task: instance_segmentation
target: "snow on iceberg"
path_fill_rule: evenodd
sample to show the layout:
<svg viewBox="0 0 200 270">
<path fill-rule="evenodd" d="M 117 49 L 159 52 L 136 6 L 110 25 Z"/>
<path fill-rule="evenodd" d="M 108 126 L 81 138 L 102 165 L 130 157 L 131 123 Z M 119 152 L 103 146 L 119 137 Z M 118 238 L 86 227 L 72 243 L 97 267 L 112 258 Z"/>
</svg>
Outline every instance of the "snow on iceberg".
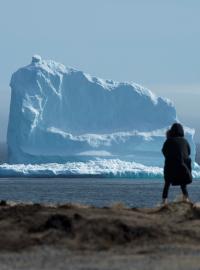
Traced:
<svg viewBox="0 0 200 270">
<path fill-rule="evenodd" d="M 120 83 L 109 80 L 100 79 L 71 68 L 67 68 L 63 65 L 50 60 L 43 60 L 38 56 L 33 56 L 31 64 L 20 69 L 13 74 L 10 85 L 12 90 L 9 121 L 7 138 L 9 163 L 22 164 L 43 164 L 34 166 L 30 165 L 26 168 L 21 165 L 13 169 L 16 173 L 19 169 L 30 174 L 38 168 L 45 172 L 47 166 L 49 174 L 54 174 L 54 169 L 58 168 L 62 173 L 66 167 L 64 174 L 72 173 L 71 168 L 72 164 L 82 165 L 84 161 L 88 172 L 92 172 L 90 165 L 98 164 L 100 157 L 105 166 L 105 159 L 110 169 L 110 173 L 115 174 L 112 170 L 113 160 L 124 162 L 124 166 L 120 165 L 117 170 L 120 174 L 125 169 L 127 162 L 133 162 L 131 171 L 138 162 L 142 167 L 141 172 L 147 170 L 148 166 L 157 168 L 163 166 L 163 158 L 161 152 L 161 148 L 165 138 L 165 131 L 173 122 L 177 121 L 176 111 L 173 105 L 169 100 L 157 97 L 150 91 L 136 84 L 124 82 Z M 186 135 L 192 147 L 192 157 L 194 161 L 195 149 L 193 141 L 193 130 L 187 129 Z M 54 164 L 51 170 L 49 164 L 45 167 L 43 163 L 50 163 Z M 0 170 L 9 171 L 9 164 Z M 106 173 L 103 168 L 102 174 Z"/>
<path fill-rule="evenodd" d="M 115 177 L 122 178 L 120 177 L 133 178 L 158 178 L 162 177 L 162 169 L 158 167 L 151 167 L 140 164 L 133 162 L 128 162 L 115 159 L 116 160 L 98 159 L 100 160 L 93 161 L 91 160 L 87 162 L 69 162 L 62 164 L 55 163 L 39 164 L 30 164 L 26 165 L 22 164 L 16 164 L 12 165 L 8 164 L 4 164 L 0 165 L 0 177 L 9 177 L 13 176 L 18 177 L 81 177 Z"/>
<path fill-rule="evenodd" d="M 103 159 L 96 160 L 92 160 L 85 162 L 69 162 L 62 164 L 55 163 L 37 164 L 30 164 L 26 165 L 22 164 L 4 164 L 0 165 L 0 177 L 91 177 L 128 178 L 163 178 L 163 169 L 159 167 L 147 166 L 134 162 L 123 161 L 117 159 L 113 160 Z M 193 172 L 193 178 L 200 178 L 200 166 L 195 164 Z"/>
</svg>

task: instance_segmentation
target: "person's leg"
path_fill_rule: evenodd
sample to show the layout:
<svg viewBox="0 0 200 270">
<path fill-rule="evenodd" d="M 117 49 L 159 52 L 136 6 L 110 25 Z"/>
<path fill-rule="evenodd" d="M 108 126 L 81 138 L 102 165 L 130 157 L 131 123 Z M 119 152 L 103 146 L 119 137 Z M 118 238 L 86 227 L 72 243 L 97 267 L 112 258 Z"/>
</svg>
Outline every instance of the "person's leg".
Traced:
<svg viewBox="0 0 200 270">
<path fill-rule="evenodd" d="M 183 200 L 189 202 L 189 195 L 187 190 L 187 186 L 185 185 L 181 185 L 181 189 L 183 194 Z"/>
<path fill-rule="evenodd" d="M 169 192 L 170 182 L 166 181 L 165 182 L 162 195 L 163 203 L 163 204 L 167 204 L 168 192 Z"/>
</svg>

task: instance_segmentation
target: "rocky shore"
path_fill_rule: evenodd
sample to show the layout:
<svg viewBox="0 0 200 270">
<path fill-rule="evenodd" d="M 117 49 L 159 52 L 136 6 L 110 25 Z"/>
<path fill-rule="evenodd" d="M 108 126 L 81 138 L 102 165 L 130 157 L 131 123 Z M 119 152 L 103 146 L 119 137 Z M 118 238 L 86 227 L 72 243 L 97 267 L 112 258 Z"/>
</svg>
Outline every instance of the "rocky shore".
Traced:
<svg viewBox="0 0 200 270">
<path fill-rule="evenodd" d="M 112 207 L 98 208 L 87 206 L 67 204 L 63 205 L 19 204 L 1 202 L 0 207 L 0 269 L 113 269 L 199 269 L 200 261 L 200 208 L 195 204 L 179 202 L 170 204 L 166 207 L 158 207 L 151 209 L 126 208 L 119 204 L 113 205 Z"/>
</svg>

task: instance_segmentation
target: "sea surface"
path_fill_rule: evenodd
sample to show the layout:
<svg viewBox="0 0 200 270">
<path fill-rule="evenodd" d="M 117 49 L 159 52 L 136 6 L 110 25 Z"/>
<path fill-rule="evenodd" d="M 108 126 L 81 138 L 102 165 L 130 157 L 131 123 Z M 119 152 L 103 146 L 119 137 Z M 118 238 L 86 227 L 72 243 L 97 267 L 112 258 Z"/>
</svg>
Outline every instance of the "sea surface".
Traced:
<svg viewBox="0 0 200 270">
<path fill-rule="evenodd" d="M 157 205 L 161 202 L 161 198 L 163 183 L 163 181 L 159 179 L 126 179 L 92 178 L 2 178 L 0 181 L 0 200 L 7 200 L 17 202 L 51 203 L 77 203 L 96 206 L 98 207 L 109 206 L 120 202 L 130 207 L 151 207 Z M 200 201 L 200 180 L 194 180 L 192 184 L 188 186 L 190 197 L 192 201 L 196 202 Z M 170 187 L 169 200 L 173 201 L 179 199 L 181 193 L 179 187 Z"/>
</svg>

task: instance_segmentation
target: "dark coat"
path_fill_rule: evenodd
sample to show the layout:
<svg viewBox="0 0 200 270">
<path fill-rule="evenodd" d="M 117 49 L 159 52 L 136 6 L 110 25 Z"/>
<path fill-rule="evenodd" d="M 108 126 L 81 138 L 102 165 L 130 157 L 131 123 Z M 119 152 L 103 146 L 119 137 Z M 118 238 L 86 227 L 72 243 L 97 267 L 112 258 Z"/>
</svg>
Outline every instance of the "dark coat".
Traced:
<svg viewBox="0 0 200 270">
<path fill-rule="evenodd" d="M 165 158 L 164 173 L 165 181 L 169 182 L 173 185 L 176 185 L 189 184 L 192 182 L 191 165 L 190 152 L 191 152 L 189 144 L 185 138 L 183 137 L 171 137 L 166 140 L 163 146 L 162 151 Z"/>
</svg>

